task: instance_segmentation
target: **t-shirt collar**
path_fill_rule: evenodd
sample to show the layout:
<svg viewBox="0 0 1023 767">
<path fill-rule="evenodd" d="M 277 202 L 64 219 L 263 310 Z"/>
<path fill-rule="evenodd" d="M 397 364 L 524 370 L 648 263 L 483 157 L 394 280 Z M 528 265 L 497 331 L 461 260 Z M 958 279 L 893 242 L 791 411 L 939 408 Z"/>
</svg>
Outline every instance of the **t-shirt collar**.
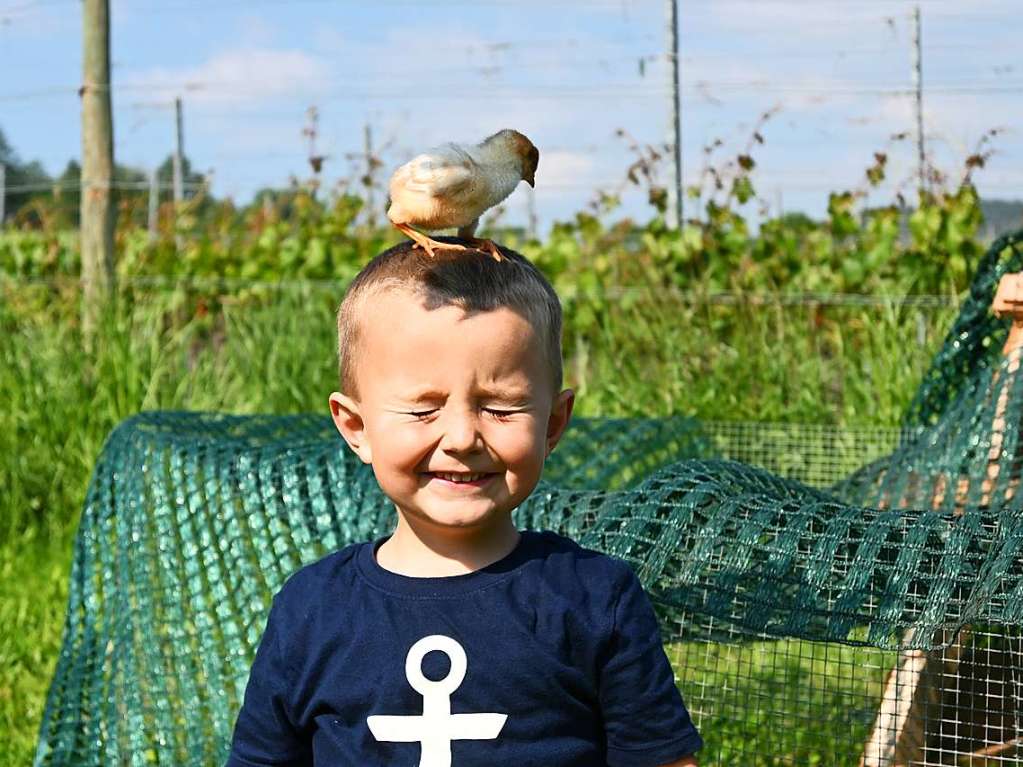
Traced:
<svg viewBox="0 0 1023 767">
<path fill-rule="evenodd" d="M 502 558 L 476 571 L 451 576 L 417 577 L 395 573 L 380 566 L 376 559 L 376 551 L 391 536 L 385 536 L 373 541 L 362 544 L 357 551 L 356 562 L 359 571 L 363 578 L 376 587 L 399 596 L 427 598 L 444 598 L 458 596 L 480 589 L 509 577 L 527 561 L 536 555 L 540 536 L 532 531 L 523 530 L 514 549 Z"/>
</svg>

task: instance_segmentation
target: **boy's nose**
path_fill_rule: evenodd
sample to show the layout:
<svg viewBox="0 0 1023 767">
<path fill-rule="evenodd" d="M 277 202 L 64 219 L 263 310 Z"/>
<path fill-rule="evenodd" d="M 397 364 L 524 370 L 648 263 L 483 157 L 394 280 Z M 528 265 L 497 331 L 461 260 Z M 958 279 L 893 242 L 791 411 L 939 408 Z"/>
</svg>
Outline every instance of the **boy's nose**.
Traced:
<svg viewBox="0 0 1023 767">
<path fill-rule="evenodd" d="M 478 417 L 473 413 L 460 412 L 452 413 L 445 420 L 441 448 L 447 452 L 456 453 L 462 453 L 474 451 L 480 447 L 482 441 L 478 426 Z"/>
</svg>

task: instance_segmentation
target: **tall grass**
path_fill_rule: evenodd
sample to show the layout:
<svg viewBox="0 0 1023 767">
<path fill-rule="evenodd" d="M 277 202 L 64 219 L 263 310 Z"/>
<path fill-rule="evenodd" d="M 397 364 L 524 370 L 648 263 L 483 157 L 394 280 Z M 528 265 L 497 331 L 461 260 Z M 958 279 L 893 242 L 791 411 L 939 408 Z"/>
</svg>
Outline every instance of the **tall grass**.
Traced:
<svg viewBox="0 0 1023 767">
<path fill-rule="evenodd" d="M 68 575 L 71 557 L 70 534 L 42 541 L 30 531 L 0 545 L 0 765 L 27 765 L 31 763 L 48 687 L 60 648 L 61 634 L 68 595 Z"/>
<path fill-rule="evenodd" d="M 334 311 L 343 287 L 299 283 L 280 288 L 265 287 L 215 298 L 184 290 L 133 290 L 125 293 L 101 322 L 94 349 L 87 351 L 78 322 L 77 293 L 45 286 L 0 287 L 0 387 L 7 405 L 0 412 L 0 542 L 32 526 L 57 535 L 74 523 L 94 463 L 106 435 L 119 421 L 144 409 L 216 410 L 237 413 L 326 411 L 326 397 L 337 386 Z M 743 420 L 861 425 L 896 424 L 954 313 L 950 310 L 901 309 L 894 304 L 875 307 L 710 305 L 652 293 L 631 301 L 585 298 L 566 302 L 566 385 L 577 389 L 577 415 L 663 415 L 682 413 L 710 420 Z"/>
<path fill-rule="evenodd" d="M 570 303 L 569 312 L 592 311 L 599 320 L 588 324 L 585 333 L 568 337 L 566 367 L 579 391 L 583 411 L 588 414 L 658 415 L 683 413 L 707 420 L 740 420 L 847 425 L 896 425 L 956 313 L 952 308 L 905 307 L 892 300 L 871 306 L 772 303 L 724 305 L 681 300 L 675 296 L 652 293 L 633 302 Z"/>
<path fill-rule="evenodd" d="M 39 294 L 50 289 L 34 287 L 0 303 L 0 389 L 7 393 L 7 405 L 0 417 L 0 479 L 7 491 L 0 500 L 0 541 L 33 524 L 48 533 L 59 533 L 75 520 L 94 463 L 107 434 L 119 421 L 144 409 L 220 410 L 241 413 L 323 410 L 335 376 L 331 300 L 323 293 L 314 297 L 309 290 L 283 291 L 258 309 L 228 301 L 216 316 L 197 311 L 195 298 L 179 291 L 124 295 L 115 309 L 102 318 L 94 349 L 88 354 L 77 318 L 75 297 L 54 293 L 39 307 Z"/>
</svg>

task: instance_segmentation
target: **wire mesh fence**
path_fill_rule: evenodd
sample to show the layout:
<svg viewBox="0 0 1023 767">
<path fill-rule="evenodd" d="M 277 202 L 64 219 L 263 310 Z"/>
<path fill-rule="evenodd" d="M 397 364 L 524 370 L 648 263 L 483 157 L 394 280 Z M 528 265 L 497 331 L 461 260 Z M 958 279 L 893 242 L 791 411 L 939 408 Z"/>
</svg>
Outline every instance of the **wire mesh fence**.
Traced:
<svg viewBox="0 0 1023 767">
<path fill-rule="evenodd" d="M 701 765 L 859 765 L 863 767 L 933 767 L 1020 764 L 1023 651 L 1019 627 L 967 627 L 951 635 L 951 645 L 946 649 L 894 651 L 829 643 L 775 638 L 731 628 L 714 627 L 712 641 L 693 628 L 692 616 L 681 614 L 666 648 L 696 723 L 705 734 L 706 746 L 701 755 Z"/>
<path fill-rule="evenodd" d="M 556 529 L 629 560 L 648 586 L 661 616 L 665 649 L 704 742 L 701 765 L 940 765 L 1018 763 L 1020 652 L 1019 592 L 1023 541 L 1014 497 L 1000 514 L 975 510 L 963 515 L 844 506 L 833 494 L 733 461 L 679 458 L 705 449 L 708 438 L 689 420 L 653 431 L 649 422 L 581 420 L 564 452 L 582 458 L 552 467 L 595 487 L 541 486 L 519 514 L 523 527 Z M 66 642 L 51 692 L 37 760 L 38 764 L 119 763 L 125 753 L 151 753 L 154 763 L 210 764 L 223 758 L 268 599 L 289 572 L 349 542 L 372 539 L 389 530 L 393 513 L 368 470 L 342 451 L 326 417 L 272 418 L 152 413 L 122 425 L 104 452 L 79 534 Z M 737 449 L 756 443 L 756 425 L 742 424 Z"/>
<path fill-rule="evenodd" d="M 804 424 L 711 421 L 702 423 L 717 456 L 764 468 L 780 476 L 792 478 L 816 487 L 827 487 L 838 482 L 860 467 L 891 453 L 909 431 L 903 428 L 875 426 L 836 426 L 828 424 Z"/>
</svg>

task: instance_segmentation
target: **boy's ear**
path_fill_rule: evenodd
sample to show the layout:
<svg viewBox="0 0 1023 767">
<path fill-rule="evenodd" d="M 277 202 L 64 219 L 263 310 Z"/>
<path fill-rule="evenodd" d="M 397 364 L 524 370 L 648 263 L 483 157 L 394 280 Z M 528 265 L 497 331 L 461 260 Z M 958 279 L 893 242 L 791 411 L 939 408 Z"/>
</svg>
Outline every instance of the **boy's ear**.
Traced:
<svg viewBox="0 0 1023 767">
<path fill-rule="evenodd" d="M 329 406 L 333 420 L 339 432 L 349 446 L 359 457 L 365 463 L 370 464 L 372 460 L 371 448 L 366 437 L 365 425 L 359 409 L 358 403 L 351 398 L 339 392 L 332 392 L 329 398 Z"/>
<path fill-rule="evenodd" d="M 546 446 L 545 457 L 549 456 L 561 438 L 569 422 L 574 403 L 575 393 L 570 389 L 565 389 L 555 398 L 546 430 Z"/>
</svg>

